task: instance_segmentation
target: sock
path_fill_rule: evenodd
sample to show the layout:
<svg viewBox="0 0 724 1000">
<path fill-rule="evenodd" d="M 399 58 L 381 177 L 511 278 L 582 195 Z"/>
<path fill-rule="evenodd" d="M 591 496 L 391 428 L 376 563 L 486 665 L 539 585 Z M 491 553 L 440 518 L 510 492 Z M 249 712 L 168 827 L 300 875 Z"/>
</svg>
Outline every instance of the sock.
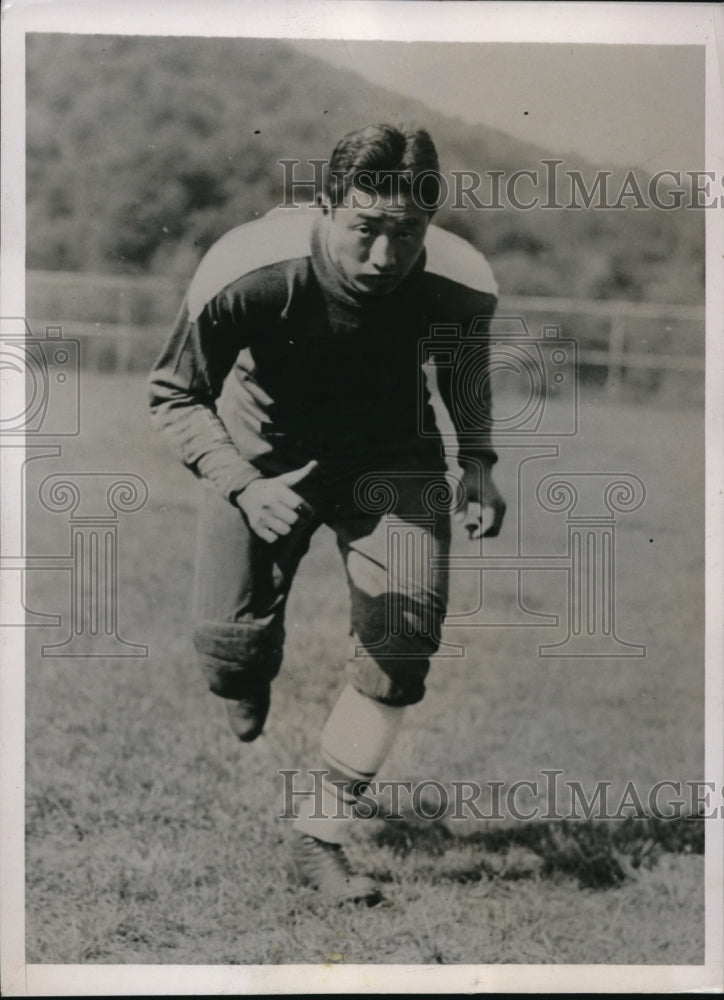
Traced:
<svg viewBox="0 0 724 1000">
<path fill-rule="evenodd" d="M 328 774 L 314 777 L 321 782 L 321 795 L 303 799 L 296 824 L 298 832 L 307 833 L 327 842 L 341 843 L 347 836 L 355 802 L 354 787 L 371 781 L 388 754 L 403 720 L 405 708 L 385 705 L 368 698 L 348 684 L 342 692 L 326 723 L 321 736 L 322 767 Z"/>
</svg>

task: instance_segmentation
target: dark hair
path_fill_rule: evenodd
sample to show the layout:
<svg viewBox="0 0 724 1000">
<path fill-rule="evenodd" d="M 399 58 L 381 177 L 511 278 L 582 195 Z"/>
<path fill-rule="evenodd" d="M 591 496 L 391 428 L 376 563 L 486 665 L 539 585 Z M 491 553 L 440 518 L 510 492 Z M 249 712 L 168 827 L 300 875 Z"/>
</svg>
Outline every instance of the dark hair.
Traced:
<svg viewBox="0 0 724 1000">
<path fill-rule="evenodd" d="M 375 191 L 381 194 L 399 193 L 413 197 L 419 208 L 433 214 L 439 206 L 441 189 L 437 151 L 429 133 L 423 129 L 403 131 L 388 124 L 376 124 L 352 131 L 340 140 L 332 153 L 326 185 L 326 191 L 332 205 L 336 207 L 344 202 L 345 197 L 359 175 L 365 191 Z"/>
</svg>

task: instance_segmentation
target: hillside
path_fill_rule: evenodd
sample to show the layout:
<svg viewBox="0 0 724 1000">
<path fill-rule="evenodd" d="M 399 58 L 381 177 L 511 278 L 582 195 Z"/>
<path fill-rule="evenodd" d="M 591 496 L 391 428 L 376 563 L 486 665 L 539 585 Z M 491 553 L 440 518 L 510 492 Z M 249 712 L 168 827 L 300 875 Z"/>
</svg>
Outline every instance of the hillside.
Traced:
<svg viewBox="0 0 724 1000">
<path fill-rule="evenodd" d="M 261 214 L 279 202 L 284 178 L 278 160 L 327 157 L 337 139 L 351 128 L 372 121 L 413 121 L 430 129 L 440 152 L 442 170 L 513 171 L 540 168 L 540 160 L 557 153 L 522 143 L 495 129 L 478 127 L 429 111 L 424 105 L 370 84 L 356 74 L 341 71 L 276 40 L 30 35 L 27 48 L 27 265 L 32 268 L 188 275 L 205 249 L 228 228 Z M 437 221 L 469 238 L 492 259 L 503 292 L 699 302 L 703 294 L 703 213 L 683 210 L 515 210 L 442 210 Z M 567 160 L 560 169 L 587 167 Z"/>
</svg>

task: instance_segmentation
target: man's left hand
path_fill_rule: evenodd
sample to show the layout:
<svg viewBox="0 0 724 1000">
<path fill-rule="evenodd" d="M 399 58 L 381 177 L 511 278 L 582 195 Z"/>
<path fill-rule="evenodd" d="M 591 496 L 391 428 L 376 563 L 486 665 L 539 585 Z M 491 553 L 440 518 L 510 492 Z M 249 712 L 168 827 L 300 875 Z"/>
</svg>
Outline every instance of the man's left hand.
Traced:
<svg viewBox="0 0 724 1000">
<path fill-rule="evenodd" d="M 463 496 L 461 504 L 454 516 L 456 521 L 464 524 L 470 540 L 474 540 L 484 537 L 496 537 L 500 532 L 507 506 L 493 479 L 489 468 L 473 466 L 465 469 L 462 476 Z M 493 512 L 493 521 L 487 529 L 483 532 L 483 511 L 489 507 Z"/>
</svg>

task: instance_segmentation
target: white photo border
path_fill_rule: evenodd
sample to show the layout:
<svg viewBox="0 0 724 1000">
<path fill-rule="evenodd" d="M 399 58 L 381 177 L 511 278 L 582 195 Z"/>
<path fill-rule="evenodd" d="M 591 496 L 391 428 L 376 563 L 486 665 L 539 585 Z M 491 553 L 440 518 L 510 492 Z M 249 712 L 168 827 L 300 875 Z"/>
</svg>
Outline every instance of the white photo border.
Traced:
<svg viewBox="0 0 724 1000">
<path fill-rule="evenodd" d="M 706 171 L 724 172 L 724 71 L 720 60 L 724 45 L 724 13 L 717 4 L 611 3 L 509 3 L 324 0 L 291 3 L 244 0 L 147 2 L 86 0 L 27 1 L 3 4 L 2 59 L 2 206 L 1 295 L 3 316 L 24 316 L 25 202 L 25 34 L 30 32 L 227 37 L 324 38 L 504 42 L 699 45 L 706 48 Z M 724 873 L 722 821 L 706 823 L 706 963 L 701 966 L 570 966 L 508 965 L 482 966 L 238 966 L 26 965 L 24 941 L 24 732 L 23 629 L 0 629 L 0 652 L 4 665 L 0 678 L 0 737 L 2 741 L 2 835 L 0 869 L 2 986 L 5 996 L 246 994 L 356 992 L 641 992 L 722 991 Z M 724 699 L 722 682 L 721 587 L 724 549 L 722 543 L 722 419 L 724 283 L 721 279 L 724 239 L 721 209 L 707 212 L 707 325 L 706 504 L 707 576 L 706 777 L 722 785 L 722 725 Z M 4 495 L 3 512 L 20 497 Z M 0 600 L 11 597 L 0 576 Z"/>
</svg>

